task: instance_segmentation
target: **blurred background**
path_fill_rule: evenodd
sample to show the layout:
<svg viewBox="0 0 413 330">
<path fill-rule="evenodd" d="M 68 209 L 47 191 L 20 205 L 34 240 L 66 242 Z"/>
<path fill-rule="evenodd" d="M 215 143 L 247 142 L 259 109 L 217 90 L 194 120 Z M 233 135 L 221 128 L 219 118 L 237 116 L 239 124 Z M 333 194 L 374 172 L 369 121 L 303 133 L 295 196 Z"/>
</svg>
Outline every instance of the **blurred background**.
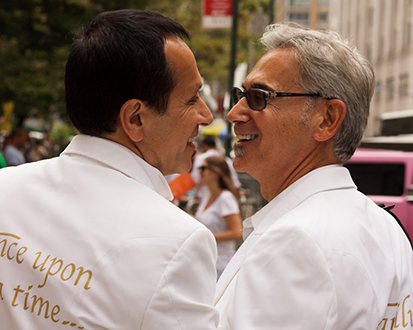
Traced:
<svg viewBox="0 0 413 330">
<path fill-rule="evenodd" d="M 70 123 L 65 113 L 64 92 L 64 78 L 65 64 L 75 32 L 100 12 L 125 8 L 147 9 L 159 12 L 178 21 L 189 31 L 192 37 L 190 45 L 198 62 L 199 70 L 204 80 L 202 96 L 215 116 L 213 124 L 201 133 L 214 135 L 226 153 L 230 155 L 232 134 L 231 127 L 226 120 L 226 114 L 231 105 L 228 95 L 229 87 L 240 85 L 245 77 L 265 51 L 256 43 L 268 23 L 276 21 L 294 21 L 315 29 L 330 28 L 354 40 L 357 47 L 371 62 L 376 72 L 376 92 L 371 104 L 371 115 L 363 143 L 368 146 L 392 145 L 394 149 L 413 150 L 413 92 L 412 87 L 413 65 L 413 0 L 0 0 L 0 152 L 4 147 L 7 137 L 17 126 L 27 129 L 30 151 L 33 155 L 30 161 L 57 155 L 64 149 L 71 137 L 77 133 Z M 256 192 L 257 204 L 262 204 L 256 182 L 242 173 L 240 178 Z"/>
</svg>

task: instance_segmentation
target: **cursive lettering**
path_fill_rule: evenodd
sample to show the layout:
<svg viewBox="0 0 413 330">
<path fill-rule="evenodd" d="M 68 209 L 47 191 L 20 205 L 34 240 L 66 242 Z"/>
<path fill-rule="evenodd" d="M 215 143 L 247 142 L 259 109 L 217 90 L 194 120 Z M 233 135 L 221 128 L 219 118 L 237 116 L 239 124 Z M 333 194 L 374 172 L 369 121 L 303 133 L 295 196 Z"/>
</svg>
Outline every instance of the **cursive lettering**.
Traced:
<svg viewBox="0 0 413 330">
<path fill-rule="evenodd" d="M 380 322 L 378 326 L 383 326 L 379 329 L 382 330 L 387 330 L 387 329 L 391 330 L 396 329 L 400 327 L 405 328 L 410 327 L 408 328 L 413 327 L 412 312 L 411 310 L 407 308 L 406 303 L 406 302 L 410 297 L 410 295 L 407 295 L 403 300 L 402 304 L 401 305 L 401 312 L 402 322 L 400 323 L 399 324 L 397 320 L 400 309 L 397 309 L 397 310 L 394 317 L 390 319 L 388 318 L 383 318 L 381 322 Z M 390 303 L 386 306 L 393 308 L 399 308 L 401 304 L 397 303 Z M 389 325 L 389 327 L 386 326 Z"/>
<path fill-rule="evenodd" d="M 39 269 L 40 272 L 45 272 L 44 282 L 37 287 L 41 288 L 45 286 L 49 276 L 57 276 L 60 272 L 60 279 L 63 281 L 67 281 L 75 276 L 74 286 L 78 285 L 81 278 L 85 275 L 86 277 L 86 281 L 84 287 L 85 290 L 89 290 L 92 277 L 92 272 L 89 270 L 84 270 L 83 266 L 76 269 L 76 267 L 72 262 L 65 266 L 63 260 L 56 258 L 58 257 L 53 258 L 49 255 L 46 256 L 43 261 L 40 261 L 42 257 L 42 252 L 38 252 L 35 260 L 33 265 L 33 269 Z M 77 270 L 77 276 L 76 275 L 76 270 Z"/>
<path fill-rule="evenodd" d="M 3 238 L 0 242 L 0 257 L 5 257 L 9 260 L 13 260 L 14 258 L 17 263 L 21 264 L 24 260 L 21 256 L 27 251 L 27 247 L 23 246 L 19 248 L 18 247 L 18 242 L 14 241 L 16 240 L 20 240 L 20 237 L 17 236 L 12 234 L 6 233 L 0 233 L 0 236 L 4 236 L 7 238 Z"/>
</svg>

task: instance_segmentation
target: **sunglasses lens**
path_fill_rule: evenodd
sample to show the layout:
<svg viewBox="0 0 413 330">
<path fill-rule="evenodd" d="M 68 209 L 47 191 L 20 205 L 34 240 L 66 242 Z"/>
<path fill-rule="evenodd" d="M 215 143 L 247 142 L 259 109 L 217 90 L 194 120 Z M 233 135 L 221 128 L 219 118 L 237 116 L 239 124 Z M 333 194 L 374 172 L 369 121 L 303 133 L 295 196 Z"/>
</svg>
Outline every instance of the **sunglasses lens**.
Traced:
<svg viewBox="0 0 413 330">
<path fill-rule="evenodd" d="M 239 101 L 243 96 L 243 91 L 240 89 L 236 87 L 233 87 L 231 91 L 231 95 L 234 105 L 238 103 Z"/>
<path fill-rule="evenodd" d="M 265 108 L 266 106 L 266 96 L 265 92 L 257 89 L 251 89 L 244 91 L 237 87 L 233 87 L 231 91 L 231 94 L 234 105 L 238 103 L 242 97 L 246 96 L 249 107 L 254 110 L 261 110 Z"/>
<path fill-rule="evenodd" d="M 249 106 L 254 110 L 261 110 L 265 108 L 266 104 L 266 102 L 265 93 L 262 91 L 254 89 L 251 89 L 246 91 L 246 95 L 248 102 Z"/>
</svg>

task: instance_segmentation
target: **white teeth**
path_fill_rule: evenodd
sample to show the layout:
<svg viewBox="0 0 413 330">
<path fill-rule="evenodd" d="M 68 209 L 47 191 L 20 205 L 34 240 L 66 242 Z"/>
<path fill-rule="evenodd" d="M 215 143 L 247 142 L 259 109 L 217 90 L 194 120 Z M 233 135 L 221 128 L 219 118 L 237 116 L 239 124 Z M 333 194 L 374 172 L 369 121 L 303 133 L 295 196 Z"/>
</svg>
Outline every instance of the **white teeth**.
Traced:
<svg viewBox="0 0 413 330">
<path fill-rule="evenodd" d="M 258 135 L 253 135 L 247 134 L 249 135 L 241 135 L 237 136 L 239 140 L 245 140 L 243 141 L 247 140 L 245 141 L 254 140 L 257 136 Z"/>
<path fill-rule="evenodd" d="M 188 141 L 188 143 L 193 143 L 195 140 L 195 138 L 189 138 Z"/>
</svg>

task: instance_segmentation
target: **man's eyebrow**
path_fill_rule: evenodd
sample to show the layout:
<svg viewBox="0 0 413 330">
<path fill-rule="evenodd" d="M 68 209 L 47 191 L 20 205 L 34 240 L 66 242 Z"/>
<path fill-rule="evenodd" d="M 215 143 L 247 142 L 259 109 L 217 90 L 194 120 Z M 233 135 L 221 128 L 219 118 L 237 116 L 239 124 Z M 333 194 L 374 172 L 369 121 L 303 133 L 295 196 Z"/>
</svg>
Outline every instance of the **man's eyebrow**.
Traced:
<svg viewBox="0 0 413 330">
<path fill-rule="evenodd" d="M 256 83 L 252 83 L 251 88 L 257 88 L 269 91 L 273 91 L 273 89 L 267 85 L 262 83 L 254 82 Z"/>
</svg>

